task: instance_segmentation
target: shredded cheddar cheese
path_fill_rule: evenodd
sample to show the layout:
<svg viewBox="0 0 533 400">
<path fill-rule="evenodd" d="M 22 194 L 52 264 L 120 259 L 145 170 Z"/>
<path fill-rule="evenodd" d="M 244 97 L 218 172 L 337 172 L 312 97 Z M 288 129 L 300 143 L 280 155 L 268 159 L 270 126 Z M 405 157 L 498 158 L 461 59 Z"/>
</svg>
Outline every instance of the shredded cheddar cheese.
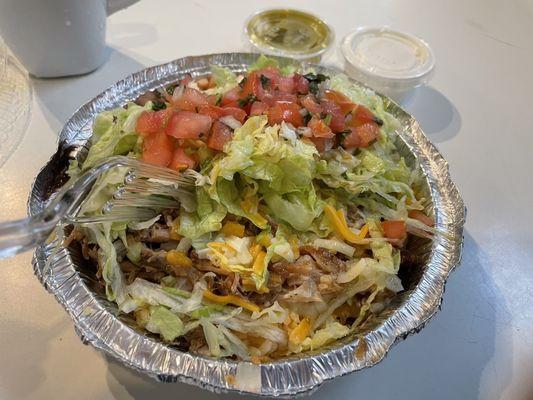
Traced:
<svg viewBox="0 0 533 400">
<path fill-rule="evenodd" d="M 258 211 L 257 208 L 259 201 L 256 195 L 245 198 L 240 205 L 243 211 L 246 213 L 246 217 L 252 221 L 255 225 L 262 228 L 267 226 L 268 222 Z"/>
<path fill-rule="evenodd" d="M 260 251 L 255 258 L 253 265 L 253 272 L 258 275 L 262 275 L 265 269 L 265 265 L 264 261 L 266 256 L 266 252 L 262 251 Z"/>
<path fill-rule="evenodd" d="M 249 251 L 253 258 L 255 259 L 257 256 L 261 251 L 262 250 L 262 246 L 260 244 L 256 244 L 252 246 Z"/>
<path fill-rule="evenodd" d="M 183 237 L 182 236 L 178 234 L 179 226 L 180 228 L 179 222 L 179 218 L 175 218 L 172 223 L 170 228 L 169 237 L 171 240 L 175 240 L 177 241 L 181 239 Z"/>
<path fill-rule="evenodd" d="M 166 255 L 166 260 L 170 265 L 179 267 L 188 268 L 192 267 L 193 263 L 192 261 L 185 253 L 174 250 L 170 250 Z"/>
<path fill-rule="evenodd" d="M 260 307 L 255 304 L 240 297 L 233 295 L 228 295 L 220 296 L 215 294 L 208 290 L 205 290 L 203 294 L 204 298 L 215 303 L 226 305 L 226 304 L 230 304 L 238 306 L 243 308 L 252 312 L 260 312 Z"/>
<path fill-rule="evenodd" d="M 241 238 L 244 236 L 245 228 L 245 226 L 239 223 L 232 221 L 229 221 L 225 222 L 221 230 L 222 233 L 227 236 L 235 236 Z"/>
<path fill-rule="evenodd" d="M 366 223 L 361 229 L 359 235 L 360 238 L 363 239 L 368 235 L 369 229 L 368 225 Z"/>
<path fill-rule="evenodd" d="M 259 288 L 256 288 L 256 284 L 255 283 L 251 278 L 243 277 L 242 280 L 242 285 L 245 291 L 251 292 L 264 293 L 269 293 L 270 290 L 265 286 L 264 285 Z"/>
<path fill-rule="evenodd" d="M 234 247 L 227 243 L 223 242 L 211 242 L 207 244 L 208 248 L 221 250 L 223 251 L 236 252 L 236 250 Z"/>
<path fill-rule="evenodd" d="M 351 230 L 347 225 L 344 215 L 341 210 L 338 211 L 330 205 L 326 204 L 324 208 L 324 211 L 328 217 L 335 231 L 345 240 L 351 243 L 356 244 L 367 244 L 361 237 Z"/>
<path fill-rule="evenodd" d="M 292 343 L 297 345 L 302 343 L 309 334 L 311 329 L 311 322 L 309 317 L 304 317 L 300 322 L 295 328 L 290 331 L 289 336 L 289 341 Z"/>
<path fill-rule="evenodd" d="M 264 233 L 260 233 L 256 238 L 257 243 L 260 244 L 265 247 L 269 247 L 272 243 L 272 242 L 268 234 Z"/>
</svg>

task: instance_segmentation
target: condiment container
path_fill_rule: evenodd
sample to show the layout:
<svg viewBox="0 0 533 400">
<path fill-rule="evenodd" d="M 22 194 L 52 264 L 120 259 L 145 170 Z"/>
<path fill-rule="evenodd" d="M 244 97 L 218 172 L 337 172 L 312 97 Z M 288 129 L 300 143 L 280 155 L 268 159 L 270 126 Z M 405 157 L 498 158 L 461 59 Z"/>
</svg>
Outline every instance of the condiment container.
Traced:
<svg viewBox="0 0 533 400">
<path fill-rule="evenodd" d="M 316 16 L 303 11 L 291 9 L 268 9 L 254 14 L 245 22 L 244 34 L 253 51 L 273 55 L 290 57 L 298 60 L 313 61 L 319 61 L 321 57 L 331 46 L 334 40 L 334 33 L 332 28 L 325 22 Z"/>
<path fill-rule="evenodd" d="M 364 27 L 351 32 L 342 39 L 341 48 L 345 63 L 345 69 L 348 74 L 372 88 L 398 102 L 402 101 L 415 88 L 427 83 L 431 77 L 435 63 L 435 57 L 429 45 L 421 39 L 407 33 L 393 30 L 387 27 Z"/>
</svg>

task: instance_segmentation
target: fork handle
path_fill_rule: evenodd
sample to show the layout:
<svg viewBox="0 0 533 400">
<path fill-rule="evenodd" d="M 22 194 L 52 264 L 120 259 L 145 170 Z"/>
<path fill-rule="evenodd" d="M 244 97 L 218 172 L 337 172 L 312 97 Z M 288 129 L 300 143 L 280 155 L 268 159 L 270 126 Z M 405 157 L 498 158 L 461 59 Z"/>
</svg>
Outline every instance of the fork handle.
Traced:
<svg viewBox="0 0 533 400">
<path fill-rule="evenodd" d="M 49 220 L 43 220 L 40 215 L 10 222 L 0 223 L 0 259 L 7 258 L 35 247 L 45 242 L 58 222 L 56 218 Z"/>
</svg>

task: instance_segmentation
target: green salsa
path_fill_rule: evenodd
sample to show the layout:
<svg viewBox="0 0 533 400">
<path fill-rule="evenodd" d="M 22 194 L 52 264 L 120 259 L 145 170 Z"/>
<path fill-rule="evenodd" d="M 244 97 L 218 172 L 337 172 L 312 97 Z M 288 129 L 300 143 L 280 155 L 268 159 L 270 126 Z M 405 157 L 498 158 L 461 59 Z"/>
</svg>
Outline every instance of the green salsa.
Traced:
<svg viewBox="0 0 533 400">
<path fill-rule="evenodd" d="M 252 44 L 261 50 L 267 49 L 277 54 L 300 57 L 310 56 L 309 57 L 317 56 L 327 49 L 332 41 L 332 32 L 328 25 L 318 18 L 310 14 L 300 11 L 288 9 L 276 9 L 262 12 L 255 15 L 250 19 L 246 27 L 246 31 Z"/>
</svg>

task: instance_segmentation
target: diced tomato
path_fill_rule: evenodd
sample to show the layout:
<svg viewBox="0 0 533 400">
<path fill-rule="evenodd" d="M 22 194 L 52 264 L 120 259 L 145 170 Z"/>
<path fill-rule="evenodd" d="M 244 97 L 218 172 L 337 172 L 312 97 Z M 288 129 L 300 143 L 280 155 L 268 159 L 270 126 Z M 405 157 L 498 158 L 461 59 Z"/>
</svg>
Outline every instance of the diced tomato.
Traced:
<svg viewBox="0 0 533 400">
<path fill-rule="evenodd" d="M 271 107 L 275 104 L 276 100 L 276 98 L 274 94 L 270 93 L 265 93 L 261 100 L 260 101 L 266 105 L 267 107 Z"/>
<path fill-rule="evenodd" d="M 143 143 L 143 147 L 142 160 L 145 162 L 161 166 L 168 166 L 172 159 L 174 150 L 174 140 L 163 132 L 157 132 L 144 138 Z"/>
<path fill-rule="evenodd" d="M 187 111 L 180 111 L 173 115 L 170 120 L 166 129 L 166 134 L 181 139 L 195 139 L 199 138 L 201 134 L 206 134 L 208 133 L 212 123 L 212 118 L 208 116 Z"/>
<path fill-rule="evenodd" d="M 335 135 L 330 128 L 326 125 L 324 121 L 316 117 L 312 117 L 307 126 L 310 128 L 314 137 L 329 138 L 333 138 Z"/>
<path fill-rule="evenodd" d="M 232 116 L 240 122 L 243 123 L 247 115 L 243 109 L 236 107 L 227 106 L 223 107 L 219 107 L 211 105 L 202 105 L 198 107 L 198 113 L 208 116 L 214 120 L 218 119 L 224 116 Z"/>
<path fill-rule="evenodd" d="M 351 133 L 345 138 L 342 144 L 344 148 L 349 148 L 362 147 L 360 148 L 368 147 L 371 142 L 375 140 L 379 137 L 379 127 L 375 122 L 369 122 L 359 126 L 350 128 Z"/>
<path fill-rule="evenodd" d="M 198 113 L 209 116 L 212 120 L 215 120 L 221 117 L 222 115 L 221 111 L 221 107 L 214 106 L 209 104 L 205 105 L 202 105 L 198 107 Z"/>
<path fill-rule="evenodd" d="M 242 108 L 248 116 L 250 113 L 251 108 L 252 104 L 253 103 L 249 102 L 244 105 L 243 106 Z"/>
<path fill-rule="evenodd" d="M 237 107 L 225 106 L 226 107 L 222 107 L 222 110 L 223 116 L 232 116 L 240 122 L 243 123 L 247 116 L 247 112 L 242 109 Z"/>
<path fill-rule="evenodd" d="M 357 108 L 357 105 L 352 102 L 348 97 L 341 93 L 336 91 L 330 90 L 326 90 L 324 93 L 324 98 L 328 100 L 336 103 L 340 108 L 343 114 L 345 115 L 351 112 Z"/>
<path fill-rule="evenodd" d="M 210 136 L 207 142 L 208 147 L 215 150 L 222 151 L 225 144 L 231 140 L 233 133 L 230 128 L 226 125 L 218 121 L 214 121 Z"/>
<path fill-rule="evenodd" d="M 177 147 L 174 151 L 171 162 L 170 161 L 169 168 L 176 170 L 179 170 L 189 168 L 194 168 L 196 165 L 196 161 L 191 155 L 187 154 L 183 147 Z"/>
<path fill-rule="evenodd" d="M 208 95 L 206 101 L 207 99 L 208 104 L 212 105 L 216 105 L 219 97 L 216 95 Z"/>
<path fill-rule="evenodd" d="M 350 128 L 351 133 L 347 135 L 344 139 L 341 144 L 344 148 L 356 148 L 360 147 L 361 141 L 361 140 L 355 128 Z"/>
<path fill-rule="evenodd" d="M 261 100 L 265 92 L 262 87 L 258 73 L 256 71 L 249 73 L 243 86 L 240 94 L 239 98 L 243 100 L 252 97 L 254 97 Z"/>
<path fill-rule="evenodd" d="M 294 91 L 295 85 L 294 80 L 292 76 L 285 77 L 281 76 L 278 83 L 277 87 L 280 92 L 284 93 L 288 93 L 292 94 Z"/>
<path fill-rule="evenodd" d="M 155 112 L 151 111 L 143 111 L 139 117 L 137 121 L 136 128 L 136 132 L 143 135 L 153 134 L 162 131 L 165 127 L 172 112 L 169 108 Z"/>
<path fill-rule="evenodd" d="M 252 116 L 261 115 L 265 113 L 267 111 L 268 107 L 265 103 L 258 101 L 257 101 L 253 103 L 251 107 L 250 114 Z"/>
<path fill-rule="evenodd" d="M 271 107 L 270 107 L 267 113 L 268 119 L 270 125 L 279 124 L 283 121 L 290 123 L 295 127 L 303 126 L 303 119 L 300 113 L 300 108 L 297 103 L 291 102 L 282 101 L 278 101 Z"/>
<path fill-rule="evenodd" d="M 294 93 L 295 86 L 295 82 L 293 76 L 282 76 L 278 68 L 272 67 L 267 67 L 260 70 L 255 71 L 261 85 L 261 89 L 265 92 L 271 92 L 275 90 L 278 90 L 283 93 Z M 266 85 L 263 85 L 262 81 L 261 76 L 267 78 Z M 260 99 L 262 99 L 262 93 L 256 92 L 258 93 L 253 94 Z"/>
<path fill-rule="evenodd" d="M 350 126 L 356 127 L 368 123 L 375 123 L 375 117 L 373 113 L 369 109 L 362 105 L 358 105 L 352 113 L 352 118 L 350 122 Z"/>
<path fill-rule="evenodd" d="M 276 101 L 281 101 L 286 102 L 297 103 L 298 101 L 298 97 L 294 94 L 288 93 L 276 92 L 274 95 L 275 102 Z"/>
<path fill-rule="evenodd" d="M 222 96 L 220 104 L 222 106 L 230 105 L 232 106 L 236 106 L 240 96 L 240 86 L 235 88 L 228 91 Z"/>
<path fill-rule="evenodd" d="M 301 98 L 301 103 L 310 113 L 315 114 L 320 114 L 322 111 L 322 107 L 317 103 L 315 97 L 311 94 L 309 94 Z"/>
<path fill-rule="evenodd" d="M 379 127 L 376 123 L 370 122 L 359 126 L 355 128 L 359 136 L 361 142 L 359 147 L 368 147 L 371 142 L 379 138 Z"/>
<path fill-rule="evenodd" d="M 329 138 L 319 137 L 311 137 L 308 139 L 312 141 L 319 152 L 322 153 L 329 150 L 333 147 L 333 139 Z"/>
<path fill-rule="evenodd" d="M 323 100 L 321 103 L 324 114 L 331 115 L 331 119 L 329 125 L 330 129 L 335 133 L 344 131 L 345 125 L 345 118 L 340 108 L 335 102 L 327 100 Z"/>
<path fill-rule="evenodd" d="M 186 111 L 195 111 L 198 106 L 208 104 L 207 95 L 195 89 L 189 88 L 185 88 L 184 92 L 178 99 L 173 102 L 173 106 L 174 106 L 181 110 Z"/>
<path fill-rule="evenodd" d="M 278 91 L 271 91 L 273 92 L 268 92 L 263 95 L 260 101 L 266 104 L 267 106 L 272 107 L 275 103 L 280 101 L 285 102 L 298 103 L 298 97 L 294 94 L 287 93 L 283 93 Z"/>
<path fill-rule="evenodd" d="M 433 218 L 429 217 L 421 211 L 417 210 L 411 210 L 407 213 L 409 217 L 417 220 L 427 225 L 428 226 L 432 227 L 434 226 L 434 222 Z"/>
<path fill-rule="evenodd" d="M 309 81 L 303 76 L 297 73 L 296 72 L 293 76 L 294 84 L 295 88 L 294 89 L 296 93 L 301 94 L 307 94 L 309 91 Z"/>
<path fill-rule="evenodd" d="M 273 90 L 277 88 L 281 74 L 278 68 L 272 67 L 266 67 L 256 71 L 257 75 L 258 75 L 261 83 L 261 76 L 267 77 L 269 83 L 265 86 L 262 85 L 262 88 L 266 91 Z"/>
<path fill-rule="evenodd" d="M 405 221 L 399 220 L 388 220 L 381 222 L 385 237 L 391 239 L 395 239 L 404 240 L 407 236 L 406 224 Z"/>
<path fill-rule="evenodd" d="M 272 67 L 267 67 L 256 71 L 259 83 L 259 86 L 254 96 L 262 101 L 266 96 L 274 93 L 278 88 L 279 83 L 281 76 L 279 69 Z"/>
</svg>

